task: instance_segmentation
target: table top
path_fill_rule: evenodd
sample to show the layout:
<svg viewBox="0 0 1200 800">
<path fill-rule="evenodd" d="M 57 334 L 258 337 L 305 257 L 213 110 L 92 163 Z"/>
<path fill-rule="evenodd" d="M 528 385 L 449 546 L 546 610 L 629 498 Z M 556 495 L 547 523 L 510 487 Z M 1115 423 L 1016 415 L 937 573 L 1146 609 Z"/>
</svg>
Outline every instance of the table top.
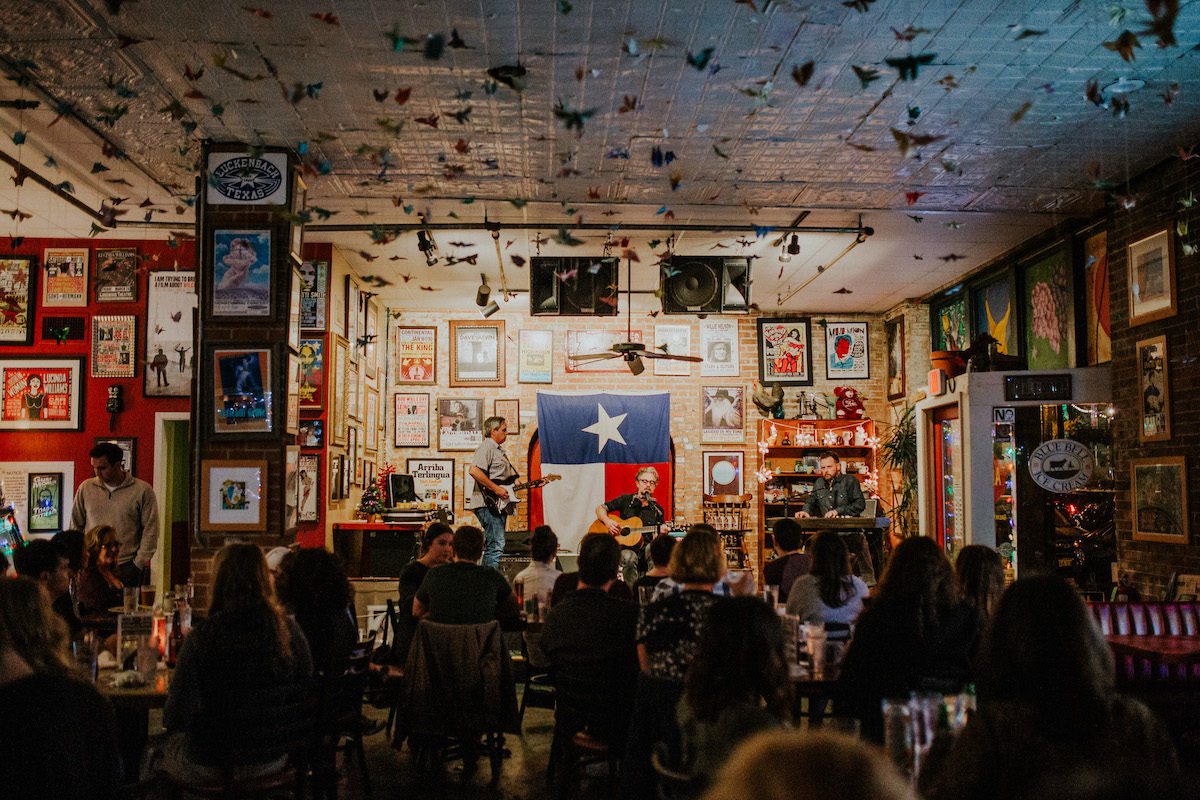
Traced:
<svg viewBox="0 0 1200 800">
<path fill-rule="evenodd" d="M 1105 638 L 1116 654 L 1157 657 L 1165 662 L 1176 663 L 1200 660 L 1200 636 L 1170 636 L 1109 634 Z"/>
<path fill-rule="evenodd" d="M 96 686 L 97 690 L 118 708 L 162 708 L 165 704 L 172 674 L 171 670 L 160 667 L 156 672 L 154 681 L 143 686 L 126 688 L 120 688 L 112 686 L 112 680 L 115 670 L 108 668 L 100 670 Z"/>
</svg>

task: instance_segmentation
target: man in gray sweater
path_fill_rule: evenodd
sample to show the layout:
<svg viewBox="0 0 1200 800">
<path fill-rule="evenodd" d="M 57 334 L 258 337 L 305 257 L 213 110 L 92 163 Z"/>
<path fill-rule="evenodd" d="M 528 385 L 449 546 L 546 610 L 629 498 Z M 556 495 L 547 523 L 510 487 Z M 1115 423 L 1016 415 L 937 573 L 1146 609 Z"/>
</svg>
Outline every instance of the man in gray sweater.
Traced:
<svg viewBox="0 0 1200 800">
<path fill-rule="evenodd" d="M 115 530 L 120 546 L 117 575 L 126 586 L 139 586 L 142 582 L 142 572 L 156 551 L 159 534 L 157 501 L 152 488 L 148 483 L 134 477 L 123 468 L 123 453 L 117 445 L 110 442 L 101 442 L 91 449 L 89 456 L 95 477 L 85 480 L 76 490 L 70 522 L 72 528 L 86 531 L 98 525 L 111 525 Z"/>
</svg>

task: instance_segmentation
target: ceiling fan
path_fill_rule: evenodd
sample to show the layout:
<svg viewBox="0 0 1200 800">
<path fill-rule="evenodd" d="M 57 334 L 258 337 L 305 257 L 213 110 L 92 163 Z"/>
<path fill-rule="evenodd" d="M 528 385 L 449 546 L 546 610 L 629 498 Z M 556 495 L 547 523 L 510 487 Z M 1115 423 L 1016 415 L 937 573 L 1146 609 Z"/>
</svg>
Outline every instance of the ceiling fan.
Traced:
<svg viewBox="0 0 1200 800">
<path fill-rule="evenodd" d="M 627 286 L 626 290 L 627 316 L 627 341 L 614 343 L 608 351 L 596 353 L 569 355 L 570 360 L 577 363 L 586 363 L 620 357 L 624 359 L 631 373 L 636 376 L 642 373 L 645 368 L 642 358 L 679 360 L 689 362 L 702 362 L 704 358 L 696 356 L 672 354 L 667 351 L 665 347 L 649 348 L 643 343 L 632 341 L 632 306 L 631 259 L 627 259 Z"/>
</svg>

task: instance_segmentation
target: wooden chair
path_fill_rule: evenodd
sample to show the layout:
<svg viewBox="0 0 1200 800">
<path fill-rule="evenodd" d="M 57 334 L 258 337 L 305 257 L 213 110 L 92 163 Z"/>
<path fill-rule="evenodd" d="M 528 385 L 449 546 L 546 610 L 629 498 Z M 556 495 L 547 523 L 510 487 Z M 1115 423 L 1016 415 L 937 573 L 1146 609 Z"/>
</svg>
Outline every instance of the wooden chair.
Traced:
<svg viewBox="0 0 1200 800">
<path fill-rule="evenodd" d="M 703 494 L 702 501 L 704 522 L 712 526 L 721 534 L 728 561 L 731 567 L 743 568 L 749 565 L 744 545 L 744 535 L 747 530 L 746 517 L 753 494 L 729 495 L 717 495 Z"/>
<path fill-rule="evenodd" d="M 326 679 L 322 694 L 321 727 L 317 749 L 312 766 L 314 798 L 323 792 L 329 800 L 336 800 L 338 776 L 337 758 L 340 753 L 346 765 L 352 757 L 356 758 L 364 797 L 370 800 L 372 793 L 370 778 L 365 754 L 364 739 L 370 732 L 364 728 L 362 710 L 376 634 L 372 633 L 352 651 L 345 673 Z"/>
<path fill-rule="evenodd" d="M 545 659 L 538 644 L 540 632 L 521 631 L 522 656 L 525 664 L 524 678 L 521 701 L 518 713 L 518 725 L 522 724 L 526 707 L 531 706 L 539 708 L 553 709 L 555 705 L 555 691 L 548 664 Z"/>
</svg>

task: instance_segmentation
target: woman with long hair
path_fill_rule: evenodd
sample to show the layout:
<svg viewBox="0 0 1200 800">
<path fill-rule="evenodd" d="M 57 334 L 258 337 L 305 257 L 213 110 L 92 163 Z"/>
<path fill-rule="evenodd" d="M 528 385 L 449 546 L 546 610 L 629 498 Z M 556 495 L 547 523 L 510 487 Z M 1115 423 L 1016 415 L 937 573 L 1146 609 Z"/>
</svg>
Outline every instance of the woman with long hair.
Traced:
<svg viewBox="0 0 1200 800">
<path fill-rule="evenodd" d="M 955 559 L 955 571 L 960 590 L 965 601 L 976 609 L 980 616 L 982 624 L 986 625 L 1005 588 L 1005 578 L 1003 561 L 995 549 L 982 545 L 975 544 L 966 546 L 960 550 Z"/>
<path fill-rule="evenodd" d="M 865 583 L 852 573 L 849 551 L 841 535 L 835 531 L 825 530 L 814 535 L 808 545 L 811 562 L 809 574 L 798 577 L 788 593 L 787 608 L 788 613 L 799 617 L 802 623 L 836 623 L 848 625 L 855 621 L 862 609 L 869 592 Z"/>
<path fill-rule="evenodd" d="M 1134 777 L 1154 779 L 1177 771 L 1174 743 L 1161 723 L 1139 702 L 1115 693 L 1113 659 L 1109 648 L 1077 591 L 1058 576 L 1045 575 L 1018 580 L 1002 595 L 980 649 L 977 683 L 978 706 L 940 764 L 932 762 L 921 775 L 923 792 L 930 800 L 970 797 L 976 800 L 1045 796 L 1044 787 L 1065 776 L 1080 775 L 1116 784 Z"/>
<path fill-rule="evenodd" d="M 968 679 L 971 656 L 981 626 L 975 610 L 961 599 L 952 566 L 937 542 L 927 536 L 906 538 L 892 555 L 872 603 L 858 618 L 855 633 L 842 665 L 835 693 L 835 713 L 860 718 L 864 739 L 883 741 L 882 699 L 907 696 L 913 691 L 958 692 Z"/>
<path fill-rule="evenodd" d="M 82 572 L 78 586 L 79 615 L 86 620 L 115 620 L 116 614 L 109 609 L 122 606 L 124 585 L 117 575 L 117 558 L 120 546 L 115 529 L 108 525 L 99 525 L 88 530 L 85 537 L 87 555 L 87 565 Z"/>
<path fill-rule="evenodd" d="M 303 631 L 309 644 L 315 672 L 327 676 L 340 676 L 349 664 L 350 653 L 358 641 L 358 630 L 352 606 L 352 589 L 339 558 L 322 547 L 302 548 L 283 561 L 276 583 L 276 591 L 280 601 L 293 616 Z"/>
<path fill-rule="evenodd" d="M 454 530 L 448 523 L 436 521 L 429 524 L 420 535 L 421 555 L 403 568 L 398 581 L 398 601 L 396 606 L 398 622 L 394 631 L 390 653 L 387 658 L 388 663 L 400 667 L 405 664 L 418 621 L 413 615 L 413 600 L 425 577 L 431 569 L 450 563 L 454 557 L 452 545 Z"/>
</svg>

